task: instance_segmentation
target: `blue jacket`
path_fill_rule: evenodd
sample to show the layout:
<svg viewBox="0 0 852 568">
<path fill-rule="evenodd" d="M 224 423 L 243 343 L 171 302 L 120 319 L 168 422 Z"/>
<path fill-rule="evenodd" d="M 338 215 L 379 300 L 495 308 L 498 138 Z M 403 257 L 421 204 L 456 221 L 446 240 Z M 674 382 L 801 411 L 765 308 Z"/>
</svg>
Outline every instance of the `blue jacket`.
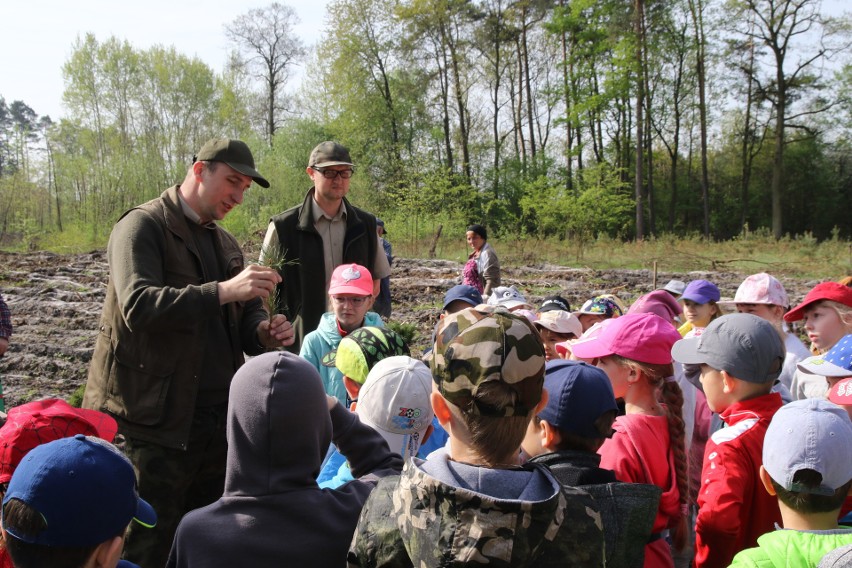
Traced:
<svg viewBox="0 0 852 568">
<path fill-rule="evenodd" d="M 307 334 L 304 339 L 299 355 L 309 361 L 319 372 L 326 393 L 337 398 L 341 403 L 346 404 L 347 394 L 342 379 L 342 374 L 334 367 L 323 366 L 321 362 L 324 355 L 329 352 L 336 349 L 342 338 L 339 333 L 335 316 L 333 312 L 327 312 L 321 316 L 320 324 L 317 329 Z M 385 327 L 384 323 L 380 316 L 373 312 L 367 312 L 363 326 Z"/>
</svg>

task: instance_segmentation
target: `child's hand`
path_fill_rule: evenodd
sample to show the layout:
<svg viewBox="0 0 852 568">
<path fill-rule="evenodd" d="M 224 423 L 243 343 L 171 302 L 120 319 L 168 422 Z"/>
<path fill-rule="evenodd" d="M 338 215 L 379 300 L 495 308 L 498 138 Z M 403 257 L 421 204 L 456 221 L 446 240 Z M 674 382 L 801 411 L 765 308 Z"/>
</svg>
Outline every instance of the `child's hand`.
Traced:
<svg viewBox="0 0 852 568">
<path fill-rule="evenodd" d="M 330 411 L 336 406 L 338 402 L 336 398 L 330 395 L 326 394 L 328 411 L 329 410 Z"/>
</svg>

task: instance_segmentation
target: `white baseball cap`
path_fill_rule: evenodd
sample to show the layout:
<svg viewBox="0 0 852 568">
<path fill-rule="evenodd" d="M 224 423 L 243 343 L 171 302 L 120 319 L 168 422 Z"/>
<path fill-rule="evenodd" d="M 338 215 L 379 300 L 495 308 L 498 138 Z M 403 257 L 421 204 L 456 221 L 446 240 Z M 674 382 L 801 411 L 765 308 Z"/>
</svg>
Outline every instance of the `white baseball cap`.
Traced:
<svg viewBox="0 0 852 568">
<path fill-rule="evenodd" d="M 371 369 L 359 394 L 356 411 L 362 423 L 369 425 L 384 437 L 392 451 L 398 453 L 405 459 L 415 456 L 419 450 L 427 429 L 432 422 L 433 414 L 430 398 L 432 390 L 432 377 L 428 367 L 421 362 L 408 356 L 393 356 L 381 360 Z"/>
</svg>

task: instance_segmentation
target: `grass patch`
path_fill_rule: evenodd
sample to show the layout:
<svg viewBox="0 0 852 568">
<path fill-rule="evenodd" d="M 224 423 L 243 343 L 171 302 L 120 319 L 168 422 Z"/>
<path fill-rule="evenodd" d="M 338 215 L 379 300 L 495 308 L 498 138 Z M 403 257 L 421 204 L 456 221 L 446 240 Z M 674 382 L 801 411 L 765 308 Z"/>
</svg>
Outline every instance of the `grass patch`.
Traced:
<svg viewBox="0 0 852 568">
<path fill-rule="evenodd" d="M 578 268 L 604 269 L 652 269 L 656 261 L 658 271 L 679 272 L 702 271 L 727 271 L 747 273 L 768 272 L 773 274 L 804 278 L 837 279 L 852 272 L 852 242 L 836 238 L 819 242 L 809 234 L 775 240 L 767 231 L 755 231 L 729 241 L 719 242 L 707 241 L 699 236 L 679 237 L 668 235 L 647 238 L 641 242 L 629 241 L 601 237 L 584 245 L 582 254 L 578 255 L 576 246 L 566 240 L 527 238 L 523 239 L 493 238 L 489 240 L 497 253 L 503 266 L 539 266 L 547 264 Z M 442 236 L 436 248 L 437 258 L 462 262 L 467 258 L 468 251 L 463 236 L 450 238 Z M 413 242 L 393 242 L 397 256 L 407 258 L 426 258 L 431 242 L 428 238 Z"/>
</svg>

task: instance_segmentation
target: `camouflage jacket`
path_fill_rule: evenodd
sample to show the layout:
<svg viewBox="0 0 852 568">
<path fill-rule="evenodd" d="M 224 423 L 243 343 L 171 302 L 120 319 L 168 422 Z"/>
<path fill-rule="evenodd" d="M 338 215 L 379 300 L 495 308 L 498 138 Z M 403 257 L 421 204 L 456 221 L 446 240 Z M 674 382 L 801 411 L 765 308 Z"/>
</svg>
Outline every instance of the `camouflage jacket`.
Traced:
<svg viewBox="0 0 852 568">
<path fill-rule="evenodd" d="M 536 465 L 524 466 L 547 478 L 554 490 L 550 498 L 538 501 L 502 500 L 444 483 L 426 473 L 416 464 L 408 462 L 400 475 L 381 480 L 364 507 L 348 555 L 348 566 L 353 567 L 450 567 L 486 564 L 490 567 L 598 567 L 604 565 L 604 548 L 602 526 L 595 502 L 587 493 L 575 488 L 563 488 L 544 466 Z"/>
</svg>

